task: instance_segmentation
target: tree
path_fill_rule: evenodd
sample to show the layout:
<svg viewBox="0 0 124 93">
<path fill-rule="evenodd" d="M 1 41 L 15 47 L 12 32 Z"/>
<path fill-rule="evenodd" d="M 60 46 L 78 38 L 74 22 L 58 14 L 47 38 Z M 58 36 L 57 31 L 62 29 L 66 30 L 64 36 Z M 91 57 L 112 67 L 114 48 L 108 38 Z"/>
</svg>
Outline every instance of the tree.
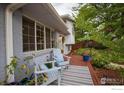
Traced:
<svg viewBox="0 0 124 93">
<path fill-rule="evenodd" d="M 100 4 L 80 4 L 80 6 L 76 9 L 76 13 L 77 11 L 79 12 L 75 15 L 74 16 L 75 20 L 74 27 L 75 25 L 76 35 L 76 41 L 89 40 L 93 40 L 103 44 L 104 46 L 108 47 L 111 52 L 112 57 L 111 60 L 113 60 L 113 56 L 114 57 L 117 57 L 115 58 L 114 59 L 118 61 L 120 60 L 119 58 L 123 59 L 124 62 L 124 59 L 124 25 L 124 4 L 113 4 L 115 3 L 109 4 L 111 3 L 107 4 L 104 3 Z M 110 54 L 110 52 L 107 53 Z"/>
</svg>

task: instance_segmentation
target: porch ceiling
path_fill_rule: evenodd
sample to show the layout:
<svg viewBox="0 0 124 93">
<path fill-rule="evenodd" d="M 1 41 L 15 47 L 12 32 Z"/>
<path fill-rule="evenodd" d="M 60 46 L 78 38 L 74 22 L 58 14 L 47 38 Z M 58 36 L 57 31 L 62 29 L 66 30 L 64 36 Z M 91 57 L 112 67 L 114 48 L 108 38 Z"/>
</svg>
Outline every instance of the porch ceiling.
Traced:
<svg viewBox="0 0 124 93">
<path fill-rule="evenodd" d="M 22 12 L 26 15 L 30 16 L 30 17 L 35 19 L 46 25 L 47 25 L 53 28 L 60 33 L 66 35 L 70 34 L 69 33 L 67 30 L 67 28 L 65 24 L 54 8 L 51 4 L 45 3 L 40 3 L 42 4 L 35 3 L 37 4 L 27 4 L 22 7 Z"/>
</svg>

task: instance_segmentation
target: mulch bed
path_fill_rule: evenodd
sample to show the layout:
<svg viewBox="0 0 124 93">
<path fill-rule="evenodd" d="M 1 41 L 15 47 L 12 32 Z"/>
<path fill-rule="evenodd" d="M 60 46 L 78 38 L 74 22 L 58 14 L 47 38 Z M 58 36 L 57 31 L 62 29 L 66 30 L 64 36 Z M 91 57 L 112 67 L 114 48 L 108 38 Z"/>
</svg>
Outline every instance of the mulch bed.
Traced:
<svg viewBox="0 0 124 93">
<path fill-rule="evenodd" d="M 106 69 L 102 69 L 94 68 L 94 71 L 100 82 L 101 78 L 106 78 L 106 84 L 104 85 L 124 85 L 124 79 L 120 77 L 120 75 L 118 71 L 114 70 Z"/>
<path fill-rule="evenodd" d="M 115 78 L 119 78 L 120 76 L 118 72 L 118 71 L 115 70 L 103 69 L 94 68 L 96 74 L 99 78 L 106 77 Z"/>
</svg>

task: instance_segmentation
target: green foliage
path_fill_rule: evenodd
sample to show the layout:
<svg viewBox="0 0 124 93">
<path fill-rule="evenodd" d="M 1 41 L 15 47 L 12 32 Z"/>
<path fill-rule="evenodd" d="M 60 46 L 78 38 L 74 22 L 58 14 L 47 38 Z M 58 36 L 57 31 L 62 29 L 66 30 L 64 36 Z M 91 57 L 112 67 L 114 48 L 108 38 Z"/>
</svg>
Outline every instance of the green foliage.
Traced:
<svg viewBox="0 0 124 93">
<path fill-rule="evenodd" d="M 15 74 L 14 73 L 15 68 L 16 70 L 17 64 L 17 60 L 19 60 L 19 58 L 15 56 L 14 56 L 10 58 L 12 59 L 11 60 L 10 64 L 9 64 L 6 66 L 8 73 L 6 77 L 5 83 L 7 80 L 9 80 L 9 75 Z"/>
<path fill-rule="evenodd" d="M 124 63 L 124 56 L 120 54 L 118 54 L 114 51 L 111 51 L 107 49 L 105 50 L 99 50 L 92 48 L 93 49 L 89 48 L 81 48 L 77 50 L 76 49 L 76 53 L 79 55 L 82 55 L 84 51 L 89 50 L 90 52 L 90 54 L 89 54 L 92 58 L 93 62 L 92 60 L 93 63 L 92 64 L 97 68 L 108 68 L 108 67 L 111 62 L 116 63 Z"/>
<path fill-rule="evenodd" d="M 93 62 L 93 65 L 97 68 L 105 68 L 105 66 L 109 64 L 110 61 L 109 56 L 111 55 L 107 54 L 104 50 L 99 50 L 91 49 L 91 54 Z"/>
<path fill-rule="evenodd" d="M 124 63 L 124 26 L 124 4 L 106 4 L 102 3 L 104 4 L 84 4 L 79 6 L 79 7 L 75 10 L 79 12 L 74 16 L 75 20 L 74 24 L 76 32 L 75 34 L 76 36 L 76 42 L 84 40 L 93 40 L 99 43 L 101 43 L 109 49 L 105 50 L 91 50 L 94 54 L 91 53 L 91 54 L 93 58 L 93 65 L 97 67 L 104 67 L 111 62 L 120 63 Z M 78 54 L 81 54 L 83 50 L 81 49 L 79 49 Z"/>
<path fill-rule="evenodd" d="M 9 65 L 7 65 L 7 67 L 10 71 L 11 74 L 13 74 L 11 70 L 15 69 L 17 66 L 17 60 L 20 59 L 15 56 L 10 58 L 12 58 L 12 59 Z"/>
<path fill-rule="evenodd" d="M 35 85 L 35 78 L 34 78 L 30 80 L 24 78 L 22 81 L 22 84 L 25 85 Z M 43 79 L 42 75 L 39 75 L 37 79 L 37 84 L 40 85 L 44 82 L 44 77 Z"/>
<path fill-rule="evenodd" d="M 124 68 L 121 68 L 119 71 L 121 77 L 124 78 Z"/>
<path fill-rule="evenodd" d="M 98 50 L 91 48 L 93 49 L 87 48 L 81 48 L 79 49 L 75 52 L 79 55 L 82 55 L 84 51 L 88 50 L 90 51 L 89 55 L 92 57 L 92 61 L 93 63 L 92 64 L 97 68 L 103 68 L 108 64 L 109 64 L 110 61 L 108 56 L 111 56 L 109 55 L 105 52 L 102 50 Z"/>
<path fill-rule="evenodd" d="M 30 69 L 28 65 L 30 64 L 30 62 L 33 58 L 33 56 L 28 56 L 24 58 L 24 62 L 19 68 L 19 70 L 20 68 L 23 73 L 25 70 L 25 74 L 28 75 L 30 74 Z"/>
<path fill-rule="evenodd" d="M 76 54 L 80 55 L 84 54 L 82 53 L 87 49 L 82 48 L 78 48 L 80 49 L 76 50 Z"/>
<path fill-rule="evenodd" d="M 30 61 L 33 57 L 32 56 L 28 56 L 24 58 L 24 62 L 26 63 L 24 63 L 20 66 L 18 68 L 17 64 L 18 66 L 18 62 L 20 59 L 18 57 L 14 56 L 10 58 L 12 59 L 11 60 L 10 64 L 9 64 L 6 66 L 8 73 L 6 77 L 6 80 L 5 81 L 1 81 L 0 83 L 2 84 L 6 84 L 7 80 L 9 79 L 9 75 L 15 74 L 14 73 L 15 70 L 19 72 L 18 73 L 22 74 L 20 73 L 24 72 L 25 69 L 25 73 L 27 76 L 30 72 L 30 70 L 28 66 L 28 65 Z"/>
<path fill-rule="evenodd" d="M 0 81 L 0 85 L 4 85 L 6 82 L 7 81 Z"/>
</svg>

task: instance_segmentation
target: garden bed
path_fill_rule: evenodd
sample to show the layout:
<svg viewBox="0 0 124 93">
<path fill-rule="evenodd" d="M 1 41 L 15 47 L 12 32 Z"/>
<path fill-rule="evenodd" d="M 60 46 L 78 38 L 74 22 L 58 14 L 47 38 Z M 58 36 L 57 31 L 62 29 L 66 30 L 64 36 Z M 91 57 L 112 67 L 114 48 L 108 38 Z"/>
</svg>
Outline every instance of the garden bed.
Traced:
<svg viewBox="0 0 124 93">
<path fill-rule="evenodd" d="M 119 71 L 115 70 L 107 69 L 98 68 L 94 68 L 94 71 L 100 82 L 102 78 L 103 79 L 104 78 L 106 83 L 102 85 L 124 85 L 124 78 L 121 77 Z"/>
</svg>

